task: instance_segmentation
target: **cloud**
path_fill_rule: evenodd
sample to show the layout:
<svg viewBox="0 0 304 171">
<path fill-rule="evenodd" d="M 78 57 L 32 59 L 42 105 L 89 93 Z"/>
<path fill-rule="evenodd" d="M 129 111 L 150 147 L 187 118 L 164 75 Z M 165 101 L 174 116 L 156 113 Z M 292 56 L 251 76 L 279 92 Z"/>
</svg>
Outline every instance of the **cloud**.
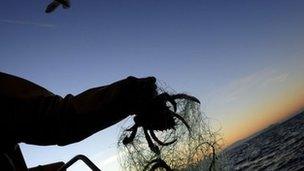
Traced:
<svg viewBox="0 0 304 171">
<path fill-rule="evenodd" d="M 286 81 L 287 77 L 288 79 L 289 74 L 287 73 L 280 73 L 282 74 L 275 75 L 271 78 L 270 78 L 264 82 L 263 86 L 267 86 L 274 83 L 278 83 Z"/>
<path fill-rule="evenodd" d="M 55 26 L 56 25 L 45 23 L 41 23 L 28 21 L 14 20 L 5 19 L 1 19 L 0 22 L 6 24 L 22 25 L 26 25 L 39 27 L 48 28 L 54 28 Z"/>
<path fill-rule="evenodd" d="M 243 95 L 249 92 L 256 91 L 254 90 L 260 89 L 264 89 L 275 84 L 281 83 L 285 81 L 286 81 L 289 75 L 288 73 L 281 73 L 271 68 L 267 68 L 263 69 L 243 77 L 230 83 L 224 87 L 217 90 L 216 94 L 221 97 L 225 99 L 225 102 L 231 102 L 238 99 Z"/>
</svg>

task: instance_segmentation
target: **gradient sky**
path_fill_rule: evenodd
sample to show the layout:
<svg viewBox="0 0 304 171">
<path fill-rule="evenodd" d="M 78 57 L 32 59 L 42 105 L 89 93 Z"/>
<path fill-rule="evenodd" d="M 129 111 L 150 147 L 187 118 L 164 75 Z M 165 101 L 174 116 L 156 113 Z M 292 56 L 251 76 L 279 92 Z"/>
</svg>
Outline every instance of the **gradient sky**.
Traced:
<svg viewBox="0 0 304 171">
<path fill-rule="evenodd" d="M 303 0 L 236 1 L 172 0 L 92 0 L 88 1 L 72 0 L 72 8 L 68 10 L 59 9 L 51 14 L 44 14 L 44 8 L 50 1 L 25 0 L 9 0 L 1 2 L 0 11 L 0 71 L 23 77 L 43 86 L 55 93 L 63 96 L 69 93 L 77 94 L 91 87 L 107 84 L 132 75 L 140 77 L 153 75 L 177 91 L 189 93 L 200 98 L 203 103 L 202 110 L 211 118 L 211 122 L 215 128 L 221 127 L 227 145 L 274 123 L 304 107 L 304 19 Z M 63 147 L 52 146 L 43 147 L 21 144 L 28 167 L 62 160 L 66 161 L 75 155 L 81 153 L 87 155 L 104 170 L 118 170 L 116 159 L 116 144 L 123 122 L 100 132 L 79 143 Z M 76 165 L 73 170 L 82 170 L 82 165 Z"/>
</svg>

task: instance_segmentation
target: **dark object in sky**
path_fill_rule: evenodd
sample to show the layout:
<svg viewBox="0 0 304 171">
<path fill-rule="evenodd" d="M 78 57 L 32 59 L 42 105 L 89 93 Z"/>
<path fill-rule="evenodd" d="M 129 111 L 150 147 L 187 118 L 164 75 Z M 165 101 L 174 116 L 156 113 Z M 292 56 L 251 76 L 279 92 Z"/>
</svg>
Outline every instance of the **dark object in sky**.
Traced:
<svg viewBox="0 0 304 171">
<path fill-rule="evenodd" d="M 47 7 L 45 11 L 46 13 L 50 13 L 54 11 L 58 6 L 62 5 L 64 9 L 70 8 L 70 1 L 68 0 L 54 0 L 54 1 L 50 3 Z"/>
</svg>

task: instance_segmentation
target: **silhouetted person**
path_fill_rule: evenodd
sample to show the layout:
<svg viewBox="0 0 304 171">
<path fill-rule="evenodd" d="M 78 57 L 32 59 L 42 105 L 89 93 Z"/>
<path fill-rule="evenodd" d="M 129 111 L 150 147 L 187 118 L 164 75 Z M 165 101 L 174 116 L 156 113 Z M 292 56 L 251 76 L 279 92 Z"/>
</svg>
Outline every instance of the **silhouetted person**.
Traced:
<svg viewBox="0 0 304 171">
<path fill-rule="evenodd" d="M 134 77 L 130 77 L 112 84 L 100 87 L 90 89 L 76 96 L 69 94 L 63 98 L 54 94 L 42 87 L 21 78 L 0 72 L 0 112 L 1 116 L 0 121 L 1 143 L 0 150 L 0 169 L 13 167 L 6 155 L 14 150 L 17 144 L 21 142 L 38 145 L 57 145 L 62 146 L 80 141 L 93 134 L 118 122 L 125 118 L 131 114 L 141 114 L 142 105 L 147 101 L 154 97 L 157 93 L 156 91 L 155 78 L 151 77 L 139 79 Z"/>
</svg>

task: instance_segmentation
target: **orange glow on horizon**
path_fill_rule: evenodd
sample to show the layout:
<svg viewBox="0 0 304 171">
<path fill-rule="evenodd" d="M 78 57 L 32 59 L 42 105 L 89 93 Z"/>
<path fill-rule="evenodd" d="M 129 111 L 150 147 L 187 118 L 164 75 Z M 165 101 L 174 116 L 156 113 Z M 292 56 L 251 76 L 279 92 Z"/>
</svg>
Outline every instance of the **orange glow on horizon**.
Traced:
<svg viewBox="0 0 304 171">
<path fill-rule="evenodd" d="M 236 142 L 252 135 L 257 132 L 266 128 L 271 125 L 283 120 L 296 113 L 303 109 L 304 105 L 304 93 L 301 92 L 299 87 L 299 92 L 295 98 L 295 93 L 284 93 L 279 97 L 277 97 L 273 103 L 259 104 L 255 107 L 244 112 L 250 117 L 245 120 L 238 121 L 233 123 L 230 123 L 228 127 L 225 129 L 223 131 L 225 142 L 225 146 L 228 146 Z"/>
</svg>

